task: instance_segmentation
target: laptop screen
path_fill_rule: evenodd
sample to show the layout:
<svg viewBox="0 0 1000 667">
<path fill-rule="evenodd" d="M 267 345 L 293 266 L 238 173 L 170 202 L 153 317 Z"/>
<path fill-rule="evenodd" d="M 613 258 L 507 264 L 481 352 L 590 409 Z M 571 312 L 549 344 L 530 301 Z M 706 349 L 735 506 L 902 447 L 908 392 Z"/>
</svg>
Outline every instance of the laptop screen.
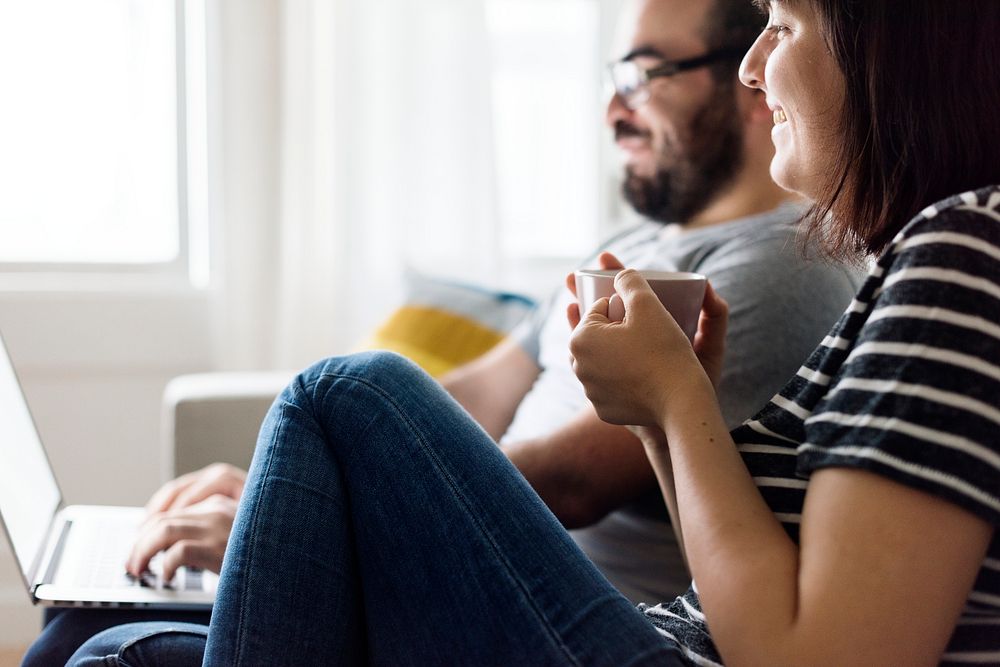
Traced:
<svg viewBox="0 0 1000 667">
<path fill-rule="evenodd" d="M 51 520 L 61 501 L 59 490 L 3 341 L 0 336 L 0 512 L 22 572 L 27 577 L 33 560 L 42 547 Z"/>
</svg>

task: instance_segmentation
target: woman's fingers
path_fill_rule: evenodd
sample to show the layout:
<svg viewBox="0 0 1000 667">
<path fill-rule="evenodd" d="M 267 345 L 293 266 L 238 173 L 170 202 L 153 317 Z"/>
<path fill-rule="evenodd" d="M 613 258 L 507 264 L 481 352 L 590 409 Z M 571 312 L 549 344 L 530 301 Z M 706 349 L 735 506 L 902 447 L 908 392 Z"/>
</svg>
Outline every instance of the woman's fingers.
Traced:
<svg viewBox="0 0 1000 667">
<path fill-rule="evenodd" d="M 607 270 L 624 269 L 622 264 L 611 252 L 602 252 L 598 257 L 598 262 L 601 269 Z M 616 303 L 614 296 L 612 298 L 610 311 L 606 308 L 602 311 L 602 315 L 614 321 L 621 321 L 624 315 L 624 310 L 619 298 Z M 567 307 L 567 317 L 571 328 L 575 329 L 583 317 L 577 304 L 573 303 Z M 567 275 L 565 281 L 566 286 L 573 295 L 577 296 L 575 271 Z"/>
<path fill-rule="evenodd" d="M 577 296 L 576 287 L 575 272 L 571 272 L 566 276 L 565 281 L 566 286 L 569 291 L 575 296 Z"/>
<path fill-rule="evenodd" d="M 609 252 L 602 252 L 598 257 L 598 261 L 601 269 L 605 270 L 624 269 L 624 265 L 618 260 L 616 256 Z"/>
<path fill-rule="evenodd" d="M 616 293 L 610 298 L 608 306 L 607 315 L 608 320 L 612 322 L 620 322 L 624 320 L 625 314 L 625 308 L 623 299 Z"/>
<path fill-rule="evenodd" d="M 581 320 L 581 316 L 579 306 L 576 302 L 572 302 L 567 307 L 567 318 L 571 329 L 575 329 Z"/>
<path fill-rule="evenodd" d="M 715 292 L 710 283 L 706 283 L 706 290 L 699 319 L 698 330 L 693 343 L 694 349 L 713 385 L 717 387 L 722 372 L 726 335 L 728 324 L 728 304 Z"/>
<path fill-rule="evenodd" d="M 588 397 L 602 419 L 610 423 L 648 425 L 657 424 L 667 397 L 684 380 L 672 376 L 684 375 L 692 363 L 698 374 L 702 372 L 686 337 L 664 308 L 646 280 L 635 270 L 623 270 L 615 277 L 615 297 L 602 300 L 601 309 L 595 308 L 577 327 L 570 342 L 574 371 L 583 384 Z"/>
<path fill-rule="evenodd" d="M 588 323 L 606 324 L 609 320 L 608 313 L 610 299 L 606 297 L 596 300 L 591 306 L 585 318 Z"/>
<path fill-rule="evenodd" d="M 662 306 L 646 280 L 639 272 L 633 269 L 624 269 L 615 276 L 615 287 L 616 295 L 620 295 L 627 313 L 638 307 L 649 307 L 655 302 L 662 311 Z M 639 306 L 642 301 L 646 301 L 646 306 Z"/>
</svg>

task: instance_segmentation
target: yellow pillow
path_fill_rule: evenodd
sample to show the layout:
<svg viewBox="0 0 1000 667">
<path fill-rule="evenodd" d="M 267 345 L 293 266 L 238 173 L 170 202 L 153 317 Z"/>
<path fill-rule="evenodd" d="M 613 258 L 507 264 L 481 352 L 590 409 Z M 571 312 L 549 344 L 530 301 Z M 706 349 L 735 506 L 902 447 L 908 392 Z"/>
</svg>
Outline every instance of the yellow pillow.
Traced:
<svg viewBox="0 0 1000 667">
<path fill-rule="evenodd" d="M 408 301 L 389 316 L 362 345 L 361 350 L 384 349 L 394 351 L 408 357 L 434 377 L 438 377 L 486 352 L 500 341 L 535 305 L 533 300 L 521 295 L 490 290 L 476 286 L 435 279 L 411 272 L 407 277 Z"/>
</svg>

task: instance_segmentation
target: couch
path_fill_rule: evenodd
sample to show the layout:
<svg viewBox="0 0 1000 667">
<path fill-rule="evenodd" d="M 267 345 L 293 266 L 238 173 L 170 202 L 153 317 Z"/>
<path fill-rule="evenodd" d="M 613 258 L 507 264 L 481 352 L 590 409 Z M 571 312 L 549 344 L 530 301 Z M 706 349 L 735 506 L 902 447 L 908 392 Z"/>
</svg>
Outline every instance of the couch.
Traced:
<svg viewBox="0 0 1000 667">
<path fill-rule="evenodd" d="M 407 356 L 436 378 L 480 355 L 498 342 L 534 308 L 534 300 L 521 295 L 432 278 L 410 272 L 407 277 L 407 300 L 356 349 L 388 349 Z M 163 468 L 168 479 L 220 460 L 246 469 L 251 459 L 260 425 L 270 405 L 295 373 L 290 371 L 213 372 L 180 376 L 170 381 L 165 389 L 162 402 Z"/>
</svg>

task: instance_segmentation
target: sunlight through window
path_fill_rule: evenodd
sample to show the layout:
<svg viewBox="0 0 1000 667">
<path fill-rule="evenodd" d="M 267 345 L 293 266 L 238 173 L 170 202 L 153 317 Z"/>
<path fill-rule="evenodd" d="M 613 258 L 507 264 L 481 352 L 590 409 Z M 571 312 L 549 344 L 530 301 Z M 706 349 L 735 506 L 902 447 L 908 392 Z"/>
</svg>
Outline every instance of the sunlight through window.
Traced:
<svg viewBox="0 0 1000 667">
<path fill-rule="evenodd" d="M 178 182 L 178 76 L 176 3 L 162 0 L 32 0 L 28 2 L 5 2 L 0 10 L 0 76 L 4 89 L 0 115 L 0 263 L 154 264 L 174 261 L 180 253 L 180 200 Z"/>
</svg>

